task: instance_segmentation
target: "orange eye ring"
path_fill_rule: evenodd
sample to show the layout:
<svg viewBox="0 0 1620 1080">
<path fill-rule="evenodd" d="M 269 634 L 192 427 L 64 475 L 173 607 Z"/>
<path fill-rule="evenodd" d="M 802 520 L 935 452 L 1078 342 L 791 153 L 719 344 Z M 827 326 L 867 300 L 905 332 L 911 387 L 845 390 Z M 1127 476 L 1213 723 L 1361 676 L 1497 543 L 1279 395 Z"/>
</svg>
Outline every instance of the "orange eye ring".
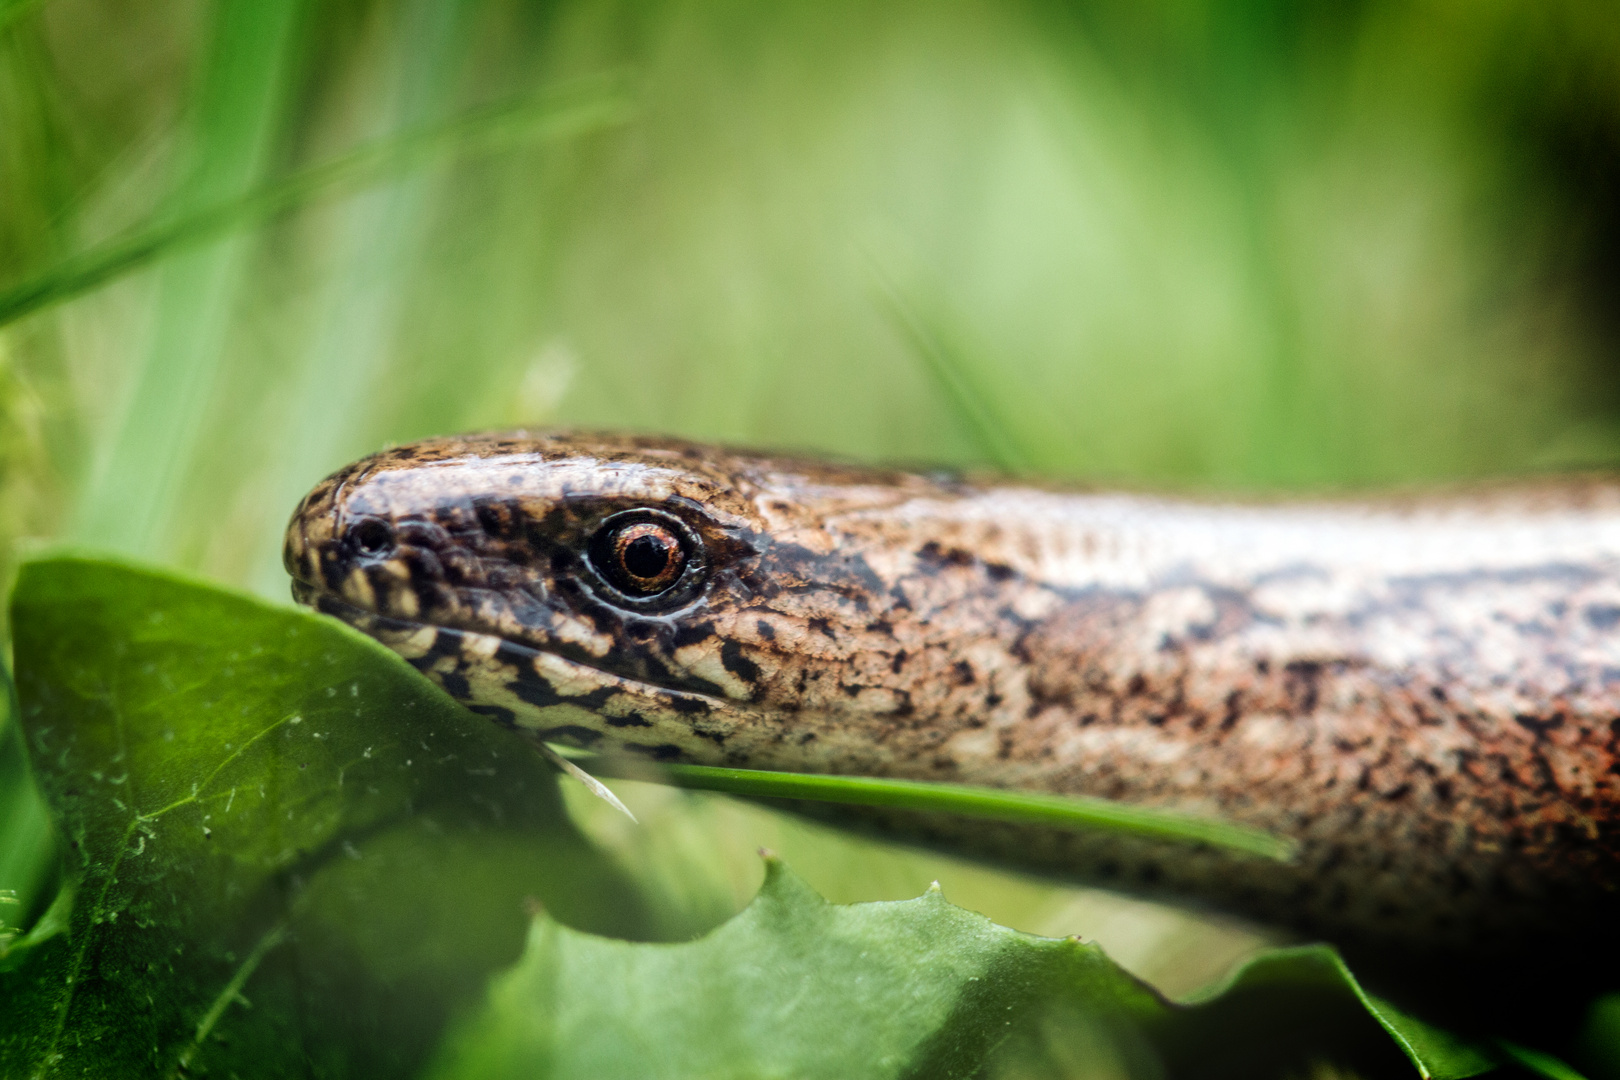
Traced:
<svg viewBox="0 0 1620 1080">
<path fill-rule="evenodd" d="M 650 600 L 662 596 L 682 581 L 693 560 L 693 542 L 687 529 L 656 510 L 628 511 L 609 519 L 590 540 L 588 554 L 598 576 L 619 593 L 632 600 Z"/>
<path fill-rule="evenodd" d="M 638 522 L 616 530 L 611 540 L 613 568 L 634 586 L 633 592 L 642 595 L 653 595 L 666 589 L 676 580 L 685 564 L 685 553 L 679 538 L 666 526 L 653 522 Z"/>
</svg>

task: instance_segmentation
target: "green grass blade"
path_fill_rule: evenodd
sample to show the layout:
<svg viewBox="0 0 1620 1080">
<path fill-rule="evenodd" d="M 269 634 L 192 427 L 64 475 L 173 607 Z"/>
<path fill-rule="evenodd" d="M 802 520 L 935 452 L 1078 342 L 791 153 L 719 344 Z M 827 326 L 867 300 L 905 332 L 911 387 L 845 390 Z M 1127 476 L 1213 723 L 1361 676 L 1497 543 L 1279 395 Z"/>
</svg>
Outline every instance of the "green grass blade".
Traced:
<svg viewBox="0 0 1620 1080">
<path fill-rule="evenodd" d="M 1053 795 L 956 784 L 864 777 L 821 775 L 689 765 L 663 765 L 651 776 L 643 763 L 626 765 L 603 757 L 580 762 L 594 776 L 660 780 L 679 787 L 755 797 L 793 799 L 936 812 L 1069 829 L 1114 831 L 1164 840 L 1206 844 L 1278 861 L 1291 861 L 1298 848 L 1292 840 L 1239 824 L 1095 798 Z"/>
<path fill-rule="evenodd" d="M 163 532 L 194 454 L 219 371 L 228 361 L 231 320 L 241 298 L 251 289 L 249 271 L 253 251 L 241 236 L 188 252 L 163 266 L 157 284 L 153 322 L 130 379 L 130 391 L 108 425 L 80 503 L 74 530 L 80 540 L 135 554 L 156 555 L 167 543 Z M 296 60 L 296 32 L 307 0 L 222 0 L 210 10 L 211 42 L 196 85 L 195 98 L 166 211 L 176 216 L 229 199 L 262 183 L 284 123 Z"/>
<path fill-rule="evenodd" d="M 387 84 L 382 130 L 409 133 L 403 146 L 368 155 L 375 164 L 350 166 L 352 170 L 394 172 L 390 180 L 350 196 L 324 241 L 331 267 L 315 290 L 317 319 L 295 368 L 299 372 L 276 455 L 262 482 L 263 504 L 273 508 L 270 525 L 320 477 L 371 448 L 367 426 L 359 423 L 402 345 L 397 336 L 413 281 L 431 257 L 424 254 L 436 210 L 443 206 L 449 185 L 442 169 L 408 167 L 507 133 L 514 139 L 548 132 L 555 135 L 611 118 L 615 87 L 610 79 L 568 84 L 469 114 L 455 116 L 456 74 L 466 65 L 479 3 L 475 0 L 409 0 L 399 8 L 403 26 L 398 63 Z M 279 532 L 272 527 L 251 538 L 254 587 L 264 596 L 282 599 L 287 595 Z M 609 112 L 595 111 L 605 101 Z"/>
<path fill-rule="evenodd" d="M 971 376 L 972 363 L 963 355 L 964 350 L 942 328 L 939 320 L 927 317 L 918 305 L 882 274 L 878 274 L 878 291 L 883 305 L 922 363 L 926 372 L 964 428 L 973 438 L 982 453 L 998 468 L 1008 473 L 1025 474 L 1033 471 L 1033 461 L 1010 425 L 997 415 Z"/>
<path fill-rule="evenodd" d="M 301 206 L 319 197 L 342 193 L 386 181 L 403 172 L 431 164 L 449 152 L 523 141 L 564 139 L 625 121 L 630 116 L 630 101 L 620 78 L 591 78 L 467 112 L 452 119 L 385 138 L 257 188 L 247 194 L 159 220 L 68 259 L 37 276 L 0 291 L 0 326 L 80 295 L 174 251 Z"/>
</svg>

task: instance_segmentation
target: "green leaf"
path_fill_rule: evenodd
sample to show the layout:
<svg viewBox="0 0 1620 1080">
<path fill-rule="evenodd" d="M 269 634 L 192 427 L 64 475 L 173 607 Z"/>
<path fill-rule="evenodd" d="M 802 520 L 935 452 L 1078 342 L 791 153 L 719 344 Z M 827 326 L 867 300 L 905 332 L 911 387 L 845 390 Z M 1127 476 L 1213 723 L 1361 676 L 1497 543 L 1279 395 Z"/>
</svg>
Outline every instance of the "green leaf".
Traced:
<svg viewBox="0 0 1620 1080">
<path fill-rule="evenodd" d="M 552 771 L 521 740 L 462 711 L 386 649 L 334 622 L 143 570 L 63 556 L 25 565 L 13 601 L 18 691 L 36 774 L 61 827 L 77 892 L 66 934 L 46 935 L 1 982 L 0 1076 L 175 1075 L 182 1071 L 267 1076 L 314 1072 L 374 1076 L 413 1075 L 451 1011 L 476 999 L 490 973 L 514 961 L 522 947 L 526 906 L 536 898 L 563 917 L 604 931 L 634 932 L 639 924 L 634 889 L 597 857 L 561 814 Z"/>
<path fill-rule="evenodd" d="M 0 973 L 16 970 L 28 962 L 32 952 L 68 931 L 76 891 L 71 880 L 62 882 L 48 907 L 26 932 L 11 938 L 0 953 Z"/>
<path fill-rule="evenodd" d="M 838 906 L 829 904 L 771 858 L 765 883 L 751 907 L 704 939 L 680 945 L 634 945 L 572 932 L 542 914 L 534 920 L 524 961 L 494 984 L 485 1013 L 452 1038 L 432 1075 L 443 1080 L 530 1075 L 558 1077 L 878 1077 L 970 1075 L 1012 1032 L 1010 1017 L 1065 989 L 1123 1017 L 1149 1017 L 1164 1008 L 1154 994 L 1112 965 L 1094 945 L 1029 938 L 948 903 L 936 889 L 913 901 Z"/>
<path fill-rule="evenodd" d="M 1125 1064 L 1133 1074 L 1251 1075 L 1333 1055 L 1386 1074 L 1399 1063 L 1395 1044 L 1380 1040 L 1364 995 L 1330 947 L 1273 950 L 1249 964 L 1219 991 L 1191 1004 L 1172 1004 L 1119 968 L 1095 944 L 1022 935 L 948 903 L 936 888 L 913 901 L 831 906 L 770 857 L 765 884 L 750 908 L 702 940 L 676 945 L 638 945 L 591 936 L 537 915 L 523 961 L 493 984 L 483 1011 L 456 1030 L 428 1075 L 443 1080 L 542 1075 L 563 1080 L 574 1077 L 948 1077 L 1032 1071 L 1068 1055 L 1054 1052 L 1053 1041 L 1083 1039 L 1092 1068 L 1099 1054 Z M 1468 1058 L 1410 1038 L 1397 1044 L 1425 1077 L 1464 1077 L 1494 1066 L 1496 1056 Z"/>
<path fill-rule="evenodd" d="M 1488 1044 L 1464 1038 L 1430 1024 L 1365 991 L 1336 950 L 1327 944 L 1265 950 L 1236 971 L 1228 980 L 1190 1000 L 1188 1004 L 1205 1005 L 1261 990 L 1296 993 L 1310 987 L 1354 1001 L 1381 1027 L 1427 1080 L 1461 1080 L 1493 1069 L 1502 1063 L 1502 1055 Z"/>
<path fill-rule="evenodd" d="M 1327 1058 L 1385 1074 L 1406 1058 L 1440 1080 L 1470 1076 L 1502 1056 L 1456 1040 L 1367 996 L 1328 947 L 1271 951 L 1202 1001 L 1175 1006 L 1112 963 L 1095 945 L 1023 935 L 946 902 L 936 890 L 910 902 L 831 906 L 774 863 L 753 906 L 703 939 L 678 945 L 638 944 L 595 935 L 640 936 L 647 924 L 635 887 L 601 860 L 562 817 L 552 771 L 524 740 L 461 709 L 385 648 L 337 622 L 114 562 L 62 555 L 25 565 L 13 601 L 18 698 L 34 770 L 67 846 L 68 884 L 0 966 L 0 1075 L 420 1076 L 554 1075 L 874 1077 L 1043 1074 L 1103 1056 L 1133 1074 L 1253 1075 Z"/>
</svg>

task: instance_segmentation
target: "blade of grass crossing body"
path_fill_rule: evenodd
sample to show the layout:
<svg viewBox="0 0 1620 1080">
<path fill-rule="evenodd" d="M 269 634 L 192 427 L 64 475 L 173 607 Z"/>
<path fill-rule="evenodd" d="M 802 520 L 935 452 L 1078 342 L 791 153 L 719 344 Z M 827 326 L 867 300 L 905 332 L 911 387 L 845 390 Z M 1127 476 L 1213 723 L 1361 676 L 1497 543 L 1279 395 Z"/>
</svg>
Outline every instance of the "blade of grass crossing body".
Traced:
<svg viewBox="0 0 1620 1080">
<path fill-rule="evenodd" d="M 1107 830 L 1172 841 L 1207 844 L 1278 861 L 1290 861 L 1297 852 L 1293 840 L 1239 824 L 1094 798 L 1064 796 L 953 784 L 878 778 L 794 773 L 688 765 L 665 765 L 650 773 L 645 765 L 598 758 L 579 762 L 592 775 L 636 779 L 662 780 L 680 787 L 756 797 L 795 799 L 945 813 L 1080 830 Z"/>
<path fill-rule="evenodd" d="M 98 449 L 96 469 L 80 503 L 75 532 L 79 541 L 138 556 L 161 557 L 164 534 L 185 471 L 191 463 L 216 375 L 224 360 L 230 322 L 251 251 L 246 237 L 240 237 L 179 257 L 165 267 L 159 283 L 155 324 L 109 444 Z M 186 170 L 171 199 L 171 214 L 207 206 L 256 185 L 262 175 L 283 116 L 298 22 L 305 0 L 224 0 L 215 8 L 207 61 L 195 85 Z"/>
<path fill-rule="evenodd" d="M 90 291 L 118 277 L 185 248 L 308 203 L 321 196 L 341 194 L 389 180 L 440 161 L 446 154 L 513 142 L 567 138 L 628 120 L 631 106 L 622 79 L 611 75 L 578 80 L 500 103 L 468 111 L 449 120 L 383 138 L 331 160 L 256 187 L 245 193 L 165 215 L 139 229 L 68 259 L 40 275 L 0 291 L 0 327 Z"/>
</svg>

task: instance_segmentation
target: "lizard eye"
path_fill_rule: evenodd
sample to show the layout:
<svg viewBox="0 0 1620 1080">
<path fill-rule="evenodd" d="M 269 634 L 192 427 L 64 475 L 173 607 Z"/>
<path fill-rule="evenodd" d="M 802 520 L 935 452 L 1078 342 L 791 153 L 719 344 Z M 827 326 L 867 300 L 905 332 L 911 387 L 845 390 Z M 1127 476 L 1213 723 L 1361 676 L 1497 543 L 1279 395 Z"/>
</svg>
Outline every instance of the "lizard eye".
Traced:
<svg viewBox="0 0 1620 1080">
<path fill-rule="evenodd" d="M 692 543 L 686 530 L 648 511 L 629 511 L 609 519 L 590 540 L 588 550 L 592 566 L 609 585 L 632 599 L 650 599 L 667 591 L 680 580 L 692 557 Z"/>
</svg>

